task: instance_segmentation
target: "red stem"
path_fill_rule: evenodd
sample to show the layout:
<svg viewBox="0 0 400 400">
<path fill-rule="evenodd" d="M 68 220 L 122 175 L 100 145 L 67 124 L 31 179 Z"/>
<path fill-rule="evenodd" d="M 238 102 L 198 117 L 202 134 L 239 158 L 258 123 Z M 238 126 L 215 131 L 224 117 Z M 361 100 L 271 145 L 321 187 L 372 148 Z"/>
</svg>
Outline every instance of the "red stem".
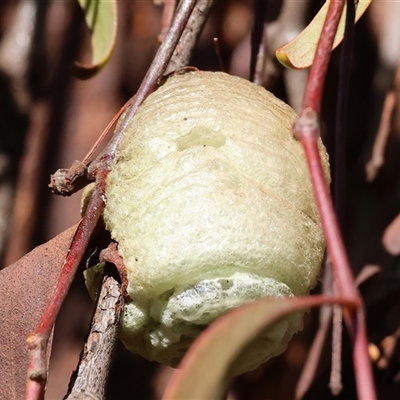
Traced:
<svg viewBox="0 0 400 400">
<path fill-rule="evenodd" d="M 327 15 L 317 48 L 314 61 L 310 73 L 306 88 L 302 111 L 294 127 L 294 132 L 303 146 L 309 169 L 315 198 L 320 214 L 323 229 L 327 244 L 328 251 L 332 264 L 333 273 L 340 296 L 347 299 L 353 303 L 355 307 L 344 307 L 344 315 L 348 330 L 353 340 L 353 361 L 355 372 L 358 398 L 372 400 L 376 399 L 373 376 L 368 351 L 367 337 L 361 298 L 356 288 L 332 202 L 322 168 L 318 145 L 319 128 L 318 121 L 324 81 L 334 38 L 343 9 L 345 0 L 336 0 L 330 2 Z"/>
<path fill-rule="evenodd" d="M 311 67 L 309 77 L 306 88 L 303 103 L 303 110 L 307 108 L 311 108 L 319 114 L 323 88 L 327 69 L 329 61 L 329 55 L 332 48 L 333 42 L 344 6 L 346 0 L 335 0 L 330 2 L 325 22 L 323 27 L 318 45 L 316 51 L 313 63 Z"/>
<path fill-rule="evenodd" d="M 347 256 L 341 236 L 333 205 L 324 176 L 317 144 L 318 126 L 317 115 L 312 109 L 305 109 L 297 121 L 294 129 L 301 142 L 305 152 L 313 186 L 314 194 L 318 207 L 330 257 L 332 262 L 332 270 L 337 283 L 337 287 L 341 297 L 349 300 L 353 303 L 355 308 L 347 308 L 344 315 L 349 332 L 353 340 L 353 357 L 358 395 L 360 399 L 376 400 L 373 376 L 369 358 L 367 337 L 361 298 L 356 288 Z"/>
<path fill-rule="evenodd" d="M 44 398 L 44 385 L 40 382 L 39 382 L 32 380 L 28 380 L 25 400 L 43 400 Z"/>
<path fill-rule="evenodd" d="M 97 172 L 95 189 L 90 199 L 85 216 L 81 220 L 73 239 L 60 276 L 55 289 L 53 295 L 48 303 L 37 328 L 36 334 L 46 334 L 55 322 L 56 316 L 67 293 L 76 271 L 84 254 L 94 229 L 99 219 L 104 208 L 105 180 L 109 170 L 108 168 L 103 168 Z"/>
<path fill-rule="evenodd" d="M 31 399 L 37 399 L 37 395 L 38 385 L 44 387 L 47 376 L 46 359 L 47 346 L 49 337 L 59 311 L 78 268 L 97 222 L 104 208 L 105 180 L 109 170 L 106 162 L 103 167 L 97 172 L 95 190 L 90 199 L 85 216 L 81 220 L 71 244 L 70 249 L 63 266 L 62 271 L 54 291 L 47 304 L 34 334 L 30 335 L 27 340 L 28 344 L 28 379 L 26 396 L 26 400 Z M 31 382 L 36 380 L 37 384 Z"/>
<path fill-rule="evenodd" d="M 369 358 L 367 337 L 362 305 L 362 301 L 356 288 L 347 256 L 340 232 L 333 205 L 325 179 L 322 167 L 317 143 L 318 131 L 318 125 L 317 114 L 312 109 L 305 109 L 297 120 L 294 130 L 304 149 L 311 177 L 314 194 L 319 211 L 329 253 L 332 263 L 333 273 L 337 283 L 337 287 L 341 297 L 350 300 L 355 308 L 348 308 L 344 315 L 349 332 L 353 339 L 353 356 L 357 388 L 359 399 L 376 400 L 373 376 Z"/>
<path fill-rule="evenodd" d="M 318 146 L 318 124 L 317 115 L 315 111 L 311 109 L 305 109 L 297 120 L 294 128 L 294 132 L 301 142 L 306 156 L 316 202 L 318 207 L 323 228 L 327 244 L 328 251 L 331 259 L 334 276 L 337 281 L 338 290 L 342 296 L 352 300 L 357 308 L 361 304 L 351 271 L 350 265 L 341 236 L 331 197 L 327 185 L 322 167 Z"/>
<path fill-rule="evenodd" d="M 352 315 L 354 323 L 355 329 L 353 332 L 353 358 L 355 366 L 356 382 L 358 396 L 360 400 L 366 399 L 371 400 L 377 399 L 374 384 L 374 378 L 368 351 L 368 342 L 365 324 L 364 311 L 362 307 L 360 307 L 357 313 Z"/>
</svg>

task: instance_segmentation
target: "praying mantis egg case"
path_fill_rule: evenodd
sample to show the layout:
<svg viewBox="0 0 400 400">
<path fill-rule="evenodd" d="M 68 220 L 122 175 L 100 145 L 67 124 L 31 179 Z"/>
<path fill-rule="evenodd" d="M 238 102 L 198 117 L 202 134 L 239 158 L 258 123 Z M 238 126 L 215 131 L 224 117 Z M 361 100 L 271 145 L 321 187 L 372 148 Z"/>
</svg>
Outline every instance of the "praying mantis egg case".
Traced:
<svg viewBox="0 0 400 400">
<path fill-rule="evenodd" d="M 113 238 L 117 242 L 127 270 L 129 302 L 125 305 L 121 324 L 120 337 L 128 349 L 149 359 L 176 366 L 189 346 L 202 330 L 219 316 L 244 303 L 267 297 L 281 298 L 307 294 L 317 283 L 325 245 L 303 151 L 290 132 L 297 115 L 292 109 L 263 88 L 242 79 L 222 73 L 206 72 L 191 72 L 171 77 L 145 101 L 129 124 L 119 145 L 113 167 L 107 178 L 105 223 Z M 293 314 L 265 331 L 236 362 L 233 373 L 240 373 L 254 368 L 271 357 L 284 351 L 292 335 L 302 327 L 302 314 Z M 329 177 L 328 157 L 321 142 L 320 151 L 325 173 Z"/>
</svg>

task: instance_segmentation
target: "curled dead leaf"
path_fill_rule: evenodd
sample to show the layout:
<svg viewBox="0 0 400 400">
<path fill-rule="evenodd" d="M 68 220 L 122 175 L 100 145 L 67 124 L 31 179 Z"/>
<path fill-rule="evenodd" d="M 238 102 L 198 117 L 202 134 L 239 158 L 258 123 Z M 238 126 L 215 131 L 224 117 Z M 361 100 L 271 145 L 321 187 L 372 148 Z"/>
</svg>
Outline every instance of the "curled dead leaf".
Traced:
<svg viewBox="0 0 400 400">
<path fill-rule="evenodd" d="M 0 377 L 0 399 L 17 400 L 24 398 L 26 383 L 26 375 L 28 360 L 26 338 L 36 327 L 46 304 L 58 279 L 62 266 L 76 228 L 73 226 L 48 242 L 36 248 L 15 263 L 0 271 L 0 327 L 0 363 L 2 370 Z"/>
</svg>

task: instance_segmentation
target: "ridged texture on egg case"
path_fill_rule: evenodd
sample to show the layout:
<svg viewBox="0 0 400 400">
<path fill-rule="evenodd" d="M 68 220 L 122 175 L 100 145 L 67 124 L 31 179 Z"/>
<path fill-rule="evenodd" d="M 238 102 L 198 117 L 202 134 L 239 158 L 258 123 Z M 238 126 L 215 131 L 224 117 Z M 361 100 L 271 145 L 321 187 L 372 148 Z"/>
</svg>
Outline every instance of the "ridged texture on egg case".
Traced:
<svg viewBox="0 0 400 400">
<path fill-rule="evenodd" d="M 264 89 L 246 81 L 223 73 L 191 72 L 172 77 L 146 100 L 130 123 L 118 148 L 115 163 L 108 177 L 104 218 L 107 228 L 117 242 L 128 272 L 128 293 L 132 300 L 125 308 L 121 336 L 127 347 L 147 358 L 175 365 L 196 335 L 217 316 L 243 303 L 267 296 L 279 297 L 307 294 L 317 281 L 324 249 L 324 241 L 302 148 L 292 135 L 291 129 L 296 117 L 293 110 Z M 297 316 L 282 322 L 278 336 L 271 329 L 271 337 L 260 342 L 238 368 L 239 372 L 256 367 L 260 362 L 284 350 L 292 334 L 301 328 L 301 318 Z M 321 156 L 327 177 L 329 173 L 327 156 L 321 143 Z M 211 311 L 207 314 L 207 303 Z"/>
</svg>

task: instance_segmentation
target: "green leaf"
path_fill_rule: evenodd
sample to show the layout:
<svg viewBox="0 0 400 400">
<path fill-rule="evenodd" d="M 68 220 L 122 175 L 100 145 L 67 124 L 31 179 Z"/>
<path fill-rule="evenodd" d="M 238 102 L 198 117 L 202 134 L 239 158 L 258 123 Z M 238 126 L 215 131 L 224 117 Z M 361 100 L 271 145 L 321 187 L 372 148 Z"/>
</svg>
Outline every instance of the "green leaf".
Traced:
<svg viewBox="0 0 400 400">
<path fill-rule="evenodd" d="M 90 78 L 100 71 L 109 59 L 113 50 L 115 44 L 117 28 L 117 8 L 115 0 L 78 0 L 81 7 L 84 12 L 86 23 L 91 33 L 92 55 L 92 60 L 91 64 L 84 64 L 77 62 L 74 63 L 74 75 L 81 79 L 86 79 Z"/>
<path fill-rule="evenodd" d="M 175 373 L 169 385 L 163 398 L 164 400 L 197 399 L 218 400 L 225 392 L 230 379 L 229 372 L 229 367 L 240 352 L 270 325 L 288 314 L 324 304 L 331 304 L 340 303 L 344 305 L 350 304 L 338 298 L 322 296 L 308 296 L 286 299 L 274 299 L 268 298 L 242 306 L 227 314 L 216 321 L 199 336 L 184 358 L 179 368 Z"/>
<path fill-rule="evenodd" d="M 293 40 L 284 46 L 276 50 L 276 57 L 285 67 L 293 69 L 303 69 L 309 67 L 313 62 L 315 53 L 317 46 L 328 10 L 330 0 L 328 0 L 323 6 L 308 26 Z M 344 36 L 345 25 L 346 5 L 345 5 L 339 24 L 332 49 L 336 48 L 341 42 Z M 360 0 L 357 7 L 356 12 L 355 23 L 360 18 L 369 6 L 372 0 Z"/>
</svg>

